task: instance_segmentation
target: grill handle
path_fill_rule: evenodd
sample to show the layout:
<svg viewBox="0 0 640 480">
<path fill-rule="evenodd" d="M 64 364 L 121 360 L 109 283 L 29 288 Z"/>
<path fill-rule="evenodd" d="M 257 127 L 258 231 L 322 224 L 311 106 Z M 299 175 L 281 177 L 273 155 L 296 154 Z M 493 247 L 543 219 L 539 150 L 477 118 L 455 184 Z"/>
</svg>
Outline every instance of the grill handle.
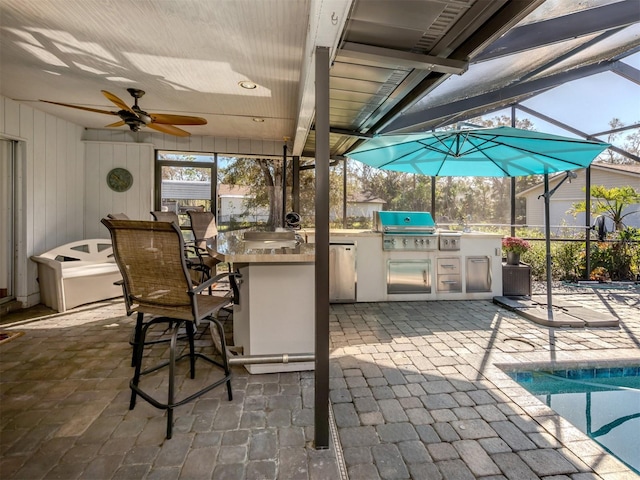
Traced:
<svg viewBox="0 0 640 480">
<path fill-rule="evenodd" d="M 386 233 L 396 233 L 394 232 L 402 233 L 424 233 L 431 234 L 435 233 L 435 227 L 401 226 L 384 226 L 382 230 Z"/>
</svg>

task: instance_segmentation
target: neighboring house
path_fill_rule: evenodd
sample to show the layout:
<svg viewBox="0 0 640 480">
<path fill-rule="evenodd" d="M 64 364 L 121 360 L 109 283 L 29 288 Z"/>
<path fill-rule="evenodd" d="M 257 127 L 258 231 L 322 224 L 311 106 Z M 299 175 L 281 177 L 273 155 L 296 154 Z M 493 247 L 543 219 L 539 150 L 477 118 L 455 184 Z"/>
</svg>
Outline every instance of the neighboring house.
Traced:
<svg viewBox="0 0 640 480">
<path fill-rule="evenodd" d="M 358 193 L 350 196 L 347 199 L 347 217 L 364 217 L 372 219 L 374 211 L 378 211 L 383 210 L 384 206 L 387 202 L 385 200 L 362 193 Z"/>
<path fill-rule="evenodd" d="M 580 213 L 574 217 L 569 211 L 574 203 L 585 200 L 585 191 L 586 169 L 575 170 L 578 178 L 564 182 L 550 198 L 550 222 L 552 234 L 558 235 L 564 227 L 577 227 L 570 230 L 578 232 L 585 226 L 585 213 Z M 591 186 L 600 185 L 607 188 L 629 186 L 640 192 L 640 164 L 634 165 L 623 165 L 595 163 L 591 165 Z M 544 200 L 542 196 L 545 184 L 541 183 L 516 195 L 526 200 L 526 220 L 524 224 L 542 231 L 544 227 Z M 625 225 L 640 228 L 640 204 L 636 204 L 629 207 L 624 211 L 637 211 L 623 219 Z M 565 175 L 565 173 L 555 175 L 549 179 L 549 189 L 552 190 Z M 613 231 L 612 221 L 607 220 L 606 226 L 608 231 Z M 594 221 L 593 216 L 588 224 L 593 225 Z"/>
<path fill-rule="evenodd" d="M 247 221 L 255 222 L 268 220 L 268 207 L 249 208 L 247 202 L 253 198 L 249 187 L 234 185 L 218 184 L 217 220 L 218 224 L 225 224 L 232 220 L 240 222 Z M 162 180 L 162 202 L 168 209 L 180 212 L 186 210 L 192 205 L 203 205 L 211 198 L 211 183 L 204 181 L 192 181 Z"/>
<path fill-rule="evenodd" d="M 266 206 L 249 208 L 247 202 L 255 197 L 250 191 L 250 187 L 235 185 L 220 184 L 218 187 L 218 222 L 222 224 L 230 222 L 232 220 L 239 222 L 267 222 L 270 210 Z"/>
</svg>

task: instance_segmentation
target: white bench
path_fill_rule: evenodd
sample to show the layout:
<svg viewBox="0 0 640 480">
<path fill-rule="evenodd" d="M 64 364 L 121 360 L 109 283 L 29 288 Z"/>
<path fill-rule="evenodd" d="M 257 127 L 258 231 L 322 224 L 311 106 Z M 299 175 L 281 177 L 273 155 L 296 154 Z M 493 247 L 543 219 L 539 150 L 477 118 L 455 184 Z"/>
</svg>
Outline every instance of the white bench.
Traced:
<svg viewBox="0 0 640 480">
<path fill-rule="evenodd" d="M 113 284 L 122 278 L 114 258 L 110 239 L 86 239 L 60 246 L 38 256 L 31 256 L 32 260 L 38 263 L 38 274 L 41 302 L 47 306 L 59 312 L 63 312 L 79 305 L 117 297 L 122 295 L 122 287 Z"/>
</svg>

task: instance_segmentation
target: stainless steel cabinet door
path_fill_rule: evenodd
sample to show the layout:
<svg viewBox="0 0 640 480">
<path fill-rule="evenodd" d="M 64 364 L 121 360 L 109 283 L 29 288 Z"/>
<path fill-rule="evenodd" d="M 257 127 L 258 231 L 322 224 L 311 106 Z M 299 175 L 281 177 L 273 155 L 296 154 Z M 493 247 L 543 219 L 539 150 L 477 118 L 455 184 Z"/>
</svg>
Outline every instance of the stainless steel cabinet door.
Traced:
<svg viewBox="0 0 640 480">
<path fill-rule="evenodd" d="M 424 293 L 431 293 L 431 260 L 388 260 L 387 264 L 388 268 L 387 291 L 388 294 Z"/>
<path fill-rule="evenodd" d="M 356 302 L 356 246 L 352 243 L 343 243 L 345 244 L 332 243 L 329 247 L 329 274 L 330 278 L 329 285 L 329 292 L 330 302 Z"/>
<path fill-rule="evenodd" d="M 471 256 L 466 258 L 466 292 L 490 292 L 492 280 L 491 275 L 491 259 L 487 256 Z"/>
</svg>

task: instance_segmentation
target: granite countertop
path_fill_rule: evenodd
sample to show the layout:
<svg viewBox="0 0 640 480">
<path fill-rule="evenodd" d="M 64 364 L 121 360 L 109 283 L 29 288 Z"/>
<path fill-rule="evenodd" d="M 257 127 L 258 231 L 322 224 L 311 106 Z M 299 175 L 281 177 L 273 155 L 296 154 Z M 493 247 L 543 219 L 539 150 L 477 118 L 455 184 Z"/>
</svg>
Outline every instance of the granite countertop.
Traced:
<svg viewBox="0 0 640 480">
<path fill-rule="evenodd" d="M 329 233 L 332 236 L 354 236 L 367 237 L 371 236 L 378 237 L 383 233 L 381 232 L 374 231 L 370 229 L 331 229 Z M 476 231 L 464 232 L 460 230 L 436 229 L 436 234 L 459 234 L 465 237 L 482 237 L 486 238 L 491 237 L 503 237 L 503 234 Z M 311 235 L 315 233 L 314 229 L 302 229 L 300 232 L 305 235 Z"/>
<path fill-rule="evenodd" d="M 216 241 L 206 247 L 210 254 L 222 261 L 236 263 L 306 263 L 315 262 L 315 245 L 307 243 L 298 244 L 294 241 L 269 240 L 259 241 L 245 241 L 243 237 L 244 231 L 219 232 Z"/>
</svg>

